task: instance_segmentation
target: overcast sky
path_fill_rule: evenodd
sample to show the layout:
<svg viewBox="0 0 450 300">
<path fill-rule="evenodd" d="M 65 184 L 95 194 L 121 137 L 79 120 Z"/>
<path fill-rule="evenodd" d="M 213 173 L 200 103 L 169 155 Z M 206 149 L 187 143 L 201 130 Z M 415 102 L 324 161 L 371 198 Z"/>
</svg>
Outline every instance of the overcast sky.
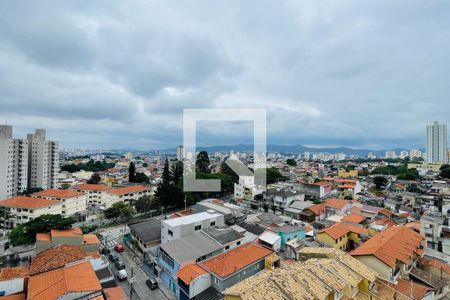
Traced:
<svg viewBox="0 0 450 300">
<path fill-rule="evenodd" d="M 62 147 L 120 148 L 159 149 L 174 146 L 182 142 L 182 108 L 267 108 L 268 143 L 364 147 L 379 149 L 398 147 L 424 147 L 425 125 L 435 120 L 448 123 L 450 114 L 450 1 L 271 1 L 167 1 L 0 1 L 0 120 L 14 126 L 15 136 L 20 137 L 37 127 L 47 128 L 49 138 L 60 141 Z M 228 144 L 252 142 L 250 124 L 237 125 L 217 124 L 200 131 L 203 144 Z"/>
</svg>

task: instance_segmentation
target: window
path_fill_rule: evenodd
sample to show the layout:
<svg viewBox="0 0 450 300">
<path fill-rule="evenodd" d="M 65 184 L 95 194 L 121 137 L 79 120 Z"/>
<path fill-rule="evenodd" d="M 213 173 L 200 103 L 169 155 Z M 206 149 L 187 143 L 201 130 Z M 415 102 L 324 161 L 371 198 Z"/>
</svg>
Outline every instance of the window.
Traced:
<svg viewBox="0 0 450 300">
<path fill-rule="evenodd" d="M 230 247 L 228 244 L 225 248 L 225 250 L 228 250 Z"/>
<path fill-rule="evenodd" d="M 215 226 L 216 222 L 212 222 L 211 221 L 210 226 Z"/>
<path fill-rule="evenodd" d="M 168 230 L 168 234 L 173 237 L 173 232 L 170 230 Z"/>
<path fill-rule="evenodd" d="M 201 225 L 196 225 L 194 228 L 195 231 L 201 230 Z"/>
<path fill-rule="evenodd" d="M 237 243 L 238 247 L 241 243 L 241 241 L 238 241 Z"/>
</svg>

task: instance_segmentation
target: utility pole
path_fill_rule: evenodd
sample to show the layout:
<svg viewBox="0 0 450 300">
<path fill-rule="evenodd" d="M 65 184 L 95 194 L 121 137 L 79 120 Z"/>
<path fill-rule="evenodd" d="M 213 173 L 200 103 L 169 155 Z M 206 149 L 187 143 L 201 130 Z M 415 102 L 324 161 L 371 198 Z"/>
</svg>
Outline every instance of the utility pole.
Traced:
<svg viewBox="0 0 450 300">
<path fill-rule="evenodd" d="M 130 300 L 132 299 L 133 290 L 134 276 L 134 267 L 131 267 L 130 280 Z"/>
</svg>

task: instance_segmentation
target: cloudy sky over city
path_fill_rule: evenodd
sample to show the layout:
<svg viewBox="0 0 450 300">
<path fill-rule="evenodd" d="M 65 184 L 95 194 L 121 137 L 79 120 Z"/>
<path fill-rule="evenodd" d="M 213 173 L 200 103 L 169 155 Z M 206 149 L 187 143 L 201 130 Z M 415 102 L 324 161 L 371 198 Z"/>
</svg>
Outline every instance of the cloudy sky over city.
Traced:
<svg viewBox="0 0 450 300">
<path fill-rule="evenodd" d="M 267 108 L 268 142 L 272 144 L 298 144 L 320 146 L 344 146 L 383 149 L 398 147 L 424 148 L 425 125 L 435 120 L 448 123 L 450 114 L 450 1 L 246 1 L 11 1 L 0 2 L 0 120 L 14 126 L 15 137 L 25 137 L 26 133 L 38 127 L 46 128 L 50 138 L 60 141 L 62 147 L 164 149 L 182 143 L 182 113 L 184 108 Z M 249 124 L 220 124 L 199 130 L 202 143 L 212 145 L 250 142 L 251 130 Z"/>
</svg>

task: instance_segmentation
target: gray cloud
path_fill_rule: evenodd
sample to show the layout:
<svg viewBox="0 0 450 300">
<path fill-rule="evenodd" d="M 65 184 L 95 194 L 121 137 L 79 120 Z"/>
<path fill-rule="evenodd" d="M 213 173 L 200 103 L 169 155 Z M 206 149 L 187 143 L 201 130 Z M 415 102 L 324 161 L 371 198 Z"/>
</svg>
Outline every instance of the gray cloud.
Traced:
<svg viewBox="0 0 450 300">
<path fill-rule="evenodd" d="M 292 1 L 238 1 L 214 2 L 206 1 L 177 1 L 89 2 L 37 2 L 2 1 L 0 5 L 0 119 L 14 125 L 19 135 L 41 125 L 47 128 L 50 136 L 67 146 L 156 148 L 173 146 L 181 142 L 182 108 L 209 107 L 255 107 L 268 109 L 269 143 L 296 143 L 320 145 L 343 145 L 382 148 L 399 146 L 424 147 L 424 125 L 436 119 L 448 123 L 450 90 L 447 83 L 450 67 L 450 3 L 446 1 L 371 2 L 349 1 L 342 2 Z M 236 143 L 248 141 L 248 129 L 239 130 L 233 125 L 235 136 L 230 135 L 228 126 L 217 126 L 217 130 L 203 130 L 202 143 Z"/>
</svg>

